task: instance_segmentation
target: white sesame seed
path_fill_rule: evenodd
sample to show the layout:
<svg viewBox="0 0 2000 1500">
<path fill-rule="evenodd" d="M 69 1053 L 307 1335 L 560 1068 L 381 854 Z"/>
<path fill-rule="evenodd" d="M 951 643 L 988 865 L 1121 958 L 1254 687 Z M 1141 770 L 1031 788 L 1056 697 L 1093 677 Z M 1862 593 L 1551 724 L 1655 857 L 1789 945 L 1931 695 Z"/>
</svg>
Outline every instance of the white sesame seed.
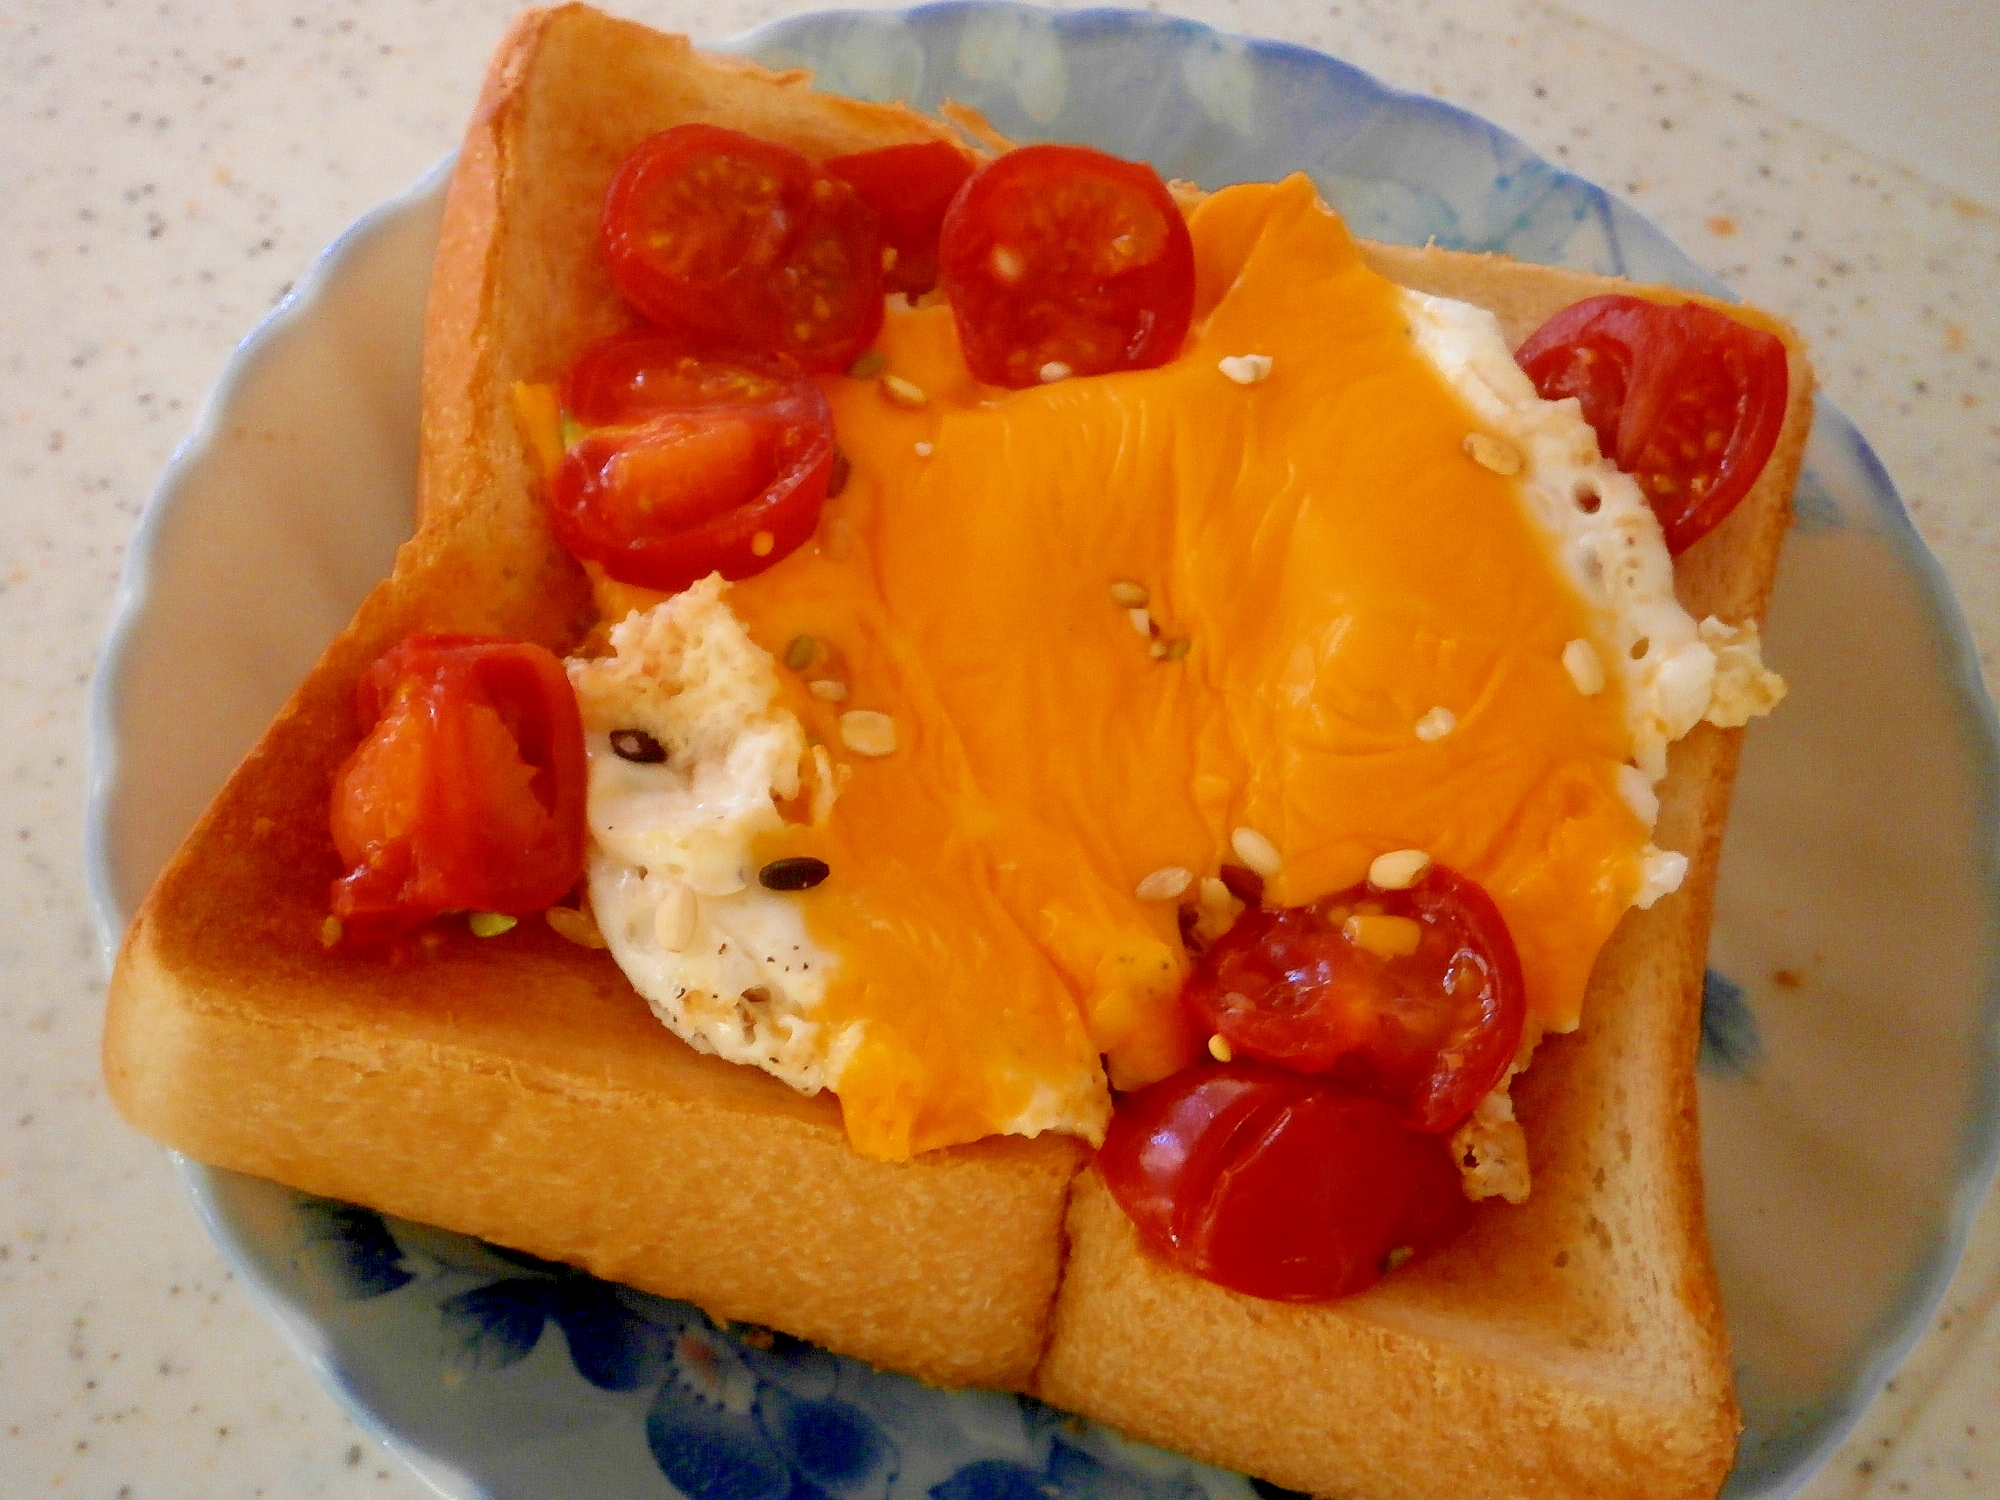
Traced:
<svg viewBox="0 0 2000 1500">
<path fill-rule="evenodd" d="M 1423 878 L 1433 862 L 1426 851 L 1412 848 L 1387 852 L 1375 858 L 1369 866 L 1368 882 L 1381 890 L 1407 890 Z"/>
<path fill-rule="evenodd" d="M 881 377 L 880 387 L 885 397 L 893 404 L 906 409 L 916 409 L 925 406 L 928 400 L 927 394 L 922 388 L 906 378 L 893 374 L 886 374 Z"/>
<path fill-rule="evenodd" d="M 515 927 L 518 919 L 511 915 L 493 912 L 475 912 L 468 915 L 468 927 L 474 936 L 484 938 L 501 935 Z"/>
<path fill-rule="evenodd" d="M 822 678 L 813 680 L 808 683 L 809 691 L 822 700 L 833 702 L 843 701 L 848 695 L 847 685 L 838 679 Z"/>
<path fill-rule="evenodd" d="M 1601 659 L 1589 641 L 1579 638 L 1566 643 L 1562 655 L 1562 662 L 1580 694 L 1593 697 L 1605 688 L 1605 675 Z"/>
<path fill-rule="evenodd" d="M 1011 285 L 1019 281 L 1025 272 L 1025 262 L 1020 253 L 1007 246 L 996 246 L 990 254 L 989 265 L 995 277 L 1005 284 Z"/>
<path fill-rule="evenodd" d="M 1426 742 L 1433 742 L 1449 734 L 1455 729 L 1457 722 L 1455 714 L 1444 706 L 1437 706 L 1428 711 L 1414 726 L 1414 732 L 1419 739 Z"/>
<path fill-rule="evenodd" d="M 683 952 L 692 940 L 698 913 L 696 897 L 693 889 L 677 881 L 670 884 L 655 911 L 654 926 L 656 941 L 668 952 Z"/>
<path fill-rule="evenodd" d="M 1246 386 L 1260 382 L 1270 375 L 1273 364 L 1272 356 L 1258 354 L 1222 357 L 1217 364 L 1223 375 L 1235 383 Z"/>
<path fill-rule="evenodd" d="M 1043 364 L 1038 372 L 1040 380 L 1044 383 L 1055 383 L 1068 378 L 1073 374 L 1072 366 L 1060 361 L 1050 361 Z"/>
<path fill-rule="evenodd" d="M 1519 474 L 1523 466 L 1521 453 L 1509 443 L 1485 433 L 1473 432 L 1467 435 L 1463 443 L 1464 451 L 1478 464 L 1499 475 L 1510 476 Z"/>
<path fill-rule="evenodd" d="M 1149 612 L 1145 607 L 1127 609 L 1127 617 L 1133 629 L 1142 636 L 1150 637 L 1152 630 L 1152 624 Z"/>
<path fill-rule="evenodd" d="M 887 714 L 870 710 L 849 710 L 840 717 L 840 732 L 843 745 L 858 754 L 873 757 L 888 756 L 897 748 L 896 722 Z"/>
<path fill-rule="evenodd" d="M 774 549 L 775 543 L 774 534 L 768 531 L 758 531 L 753 536 L 751 544 L 753 555 L 760 557 L 769 556 Z"/>
<path fill-rule="evenodd" d="M 1257 874 L 1268 879 L 1276 874 L 1282 865 L 1282 856 L 1274 843 L 1259 831 L 1246 827 L 1238 827 L 1231 833 L 1231 847 L 1243 864 Z"/>
<path fill-rule="evenodd" d="M 934 448 L 933 443 L 926 441 L 919 441 L 914 444 L 914 450 L 917 456 L 926 458 L 932 455 Z"/>
<path fill-rule="evenodd" d="M 344 929 L 341 919 L 329 914 L 321 923 L 319 937 L 323 947 L 331 948 L 339 944 L 343 935 Z"/>
<path fill-rule="evenodd" d="M 1218 1033 L 1210 1036 L 1207 1045 L 1207 1050 L 1216 1061 L 1227 1064 L 1233 1060 L 1233 1050 L 1227 1040 Z"/>
<path fill-rule="evenodd" d="M 1110 586 L 1110 596 L 1114 605 L 1124 608 L 1143 607 L 1149 603 L 1149 591 L 1142 585 L 1135 582 L 1122 580 L 1113 582 Z"/>
<path fill-rule="evenodd" d="M 1239 903 L 1222 880 L 1213 876 L 1202 879 L 1199 888 L 1198 904 L 1206 914 L 1229 915 Z"/>
<path fill-rule="evenodd" d="M 1152 871 L 1138 883 L 1134 894 L 1139 900 L 1148 902 L 1170 900 L 1179 897 L 1193 881 L 1193 874 L 1185 868 L 1177 866 L 1167 866 Z"/>
</svg>

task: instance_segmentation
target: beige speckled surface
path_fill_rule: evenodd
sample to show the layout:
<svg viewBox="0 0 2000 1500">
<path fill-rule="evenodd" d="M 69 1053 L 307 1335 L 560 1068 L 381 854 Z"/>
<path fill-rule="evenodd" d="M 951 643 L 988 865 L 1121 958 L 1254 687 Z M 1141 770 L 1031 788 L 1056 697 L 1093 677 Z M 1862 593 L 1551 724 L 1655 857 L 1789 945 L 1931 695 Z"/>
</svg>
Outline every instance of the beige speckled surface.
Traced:
<svg viewBox="0 0 2000 1500">
<path fill-rule="evenodd" d="M 91 942 L 79 843 L 87 682 L 126 544 L 145 496 L 235 342 L 348 221 L 413 180 L 452 144 L 512 0 L 211 6 L 21 0 L 0 10 L 0 241 L 16 279 L 0 310 L 0 630 L 11 647 L 0 673 L 0 833 L 11 852 L 0 875 L 0 1492 L 108 1497 L 417 1496 L 424 1488 L 337 1410 L 232 1284 L 155 1149 L 126 1130 L 104 1102 L 94 1059 L 102 981 Z M 1825 386 L 1873 440 L 1961 596 L 1990 678 L 2000 654 L 2000 215 L 1543 6 L 1488 0 L 1385 0 L 1325 5 L 1243 0 L 1181 7 L 1224 27 L 1305 42 L 1490 116 L 1553 158 L 1623 194 L 1746 295 L 1795 319 L 1814 343 Z M 1817 1499 L 1908 1494 L 1953 1500 L 2000 1490 L 2000 1357 L 2000 1223 L 1990 1205 L 1935 1331 L 1811 1493 Z M 655 22 L 721 36 L 795 6 L 620 6 Z"/>
</svg>

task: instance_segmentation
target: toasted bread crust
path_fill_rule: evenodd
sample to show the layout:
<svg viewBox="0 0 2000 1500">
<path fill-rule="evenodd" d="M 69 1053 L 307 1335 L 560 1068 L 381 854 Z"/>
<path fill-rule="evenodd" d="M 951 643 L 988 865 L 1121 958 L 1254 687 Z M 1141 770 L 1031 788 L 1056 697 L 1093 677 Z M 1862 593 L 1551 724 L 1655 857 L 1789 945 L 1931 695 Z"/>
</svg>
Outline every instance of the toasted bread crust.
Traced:
<svg viewBox="0 0 2000 1500">
<path fill-rule="evenodd" d="M 1069 1140 L 996 1140 L 889 1165 L 848 1150 L 834 1103 L 692 1052 L 657 1024 L 611 963 L 527 921 L 502 944 L 447 931 L 399 956 L 324 949 L 318 932 L 337 865 L 324 812 L 333 772 L 355 743 L 353 684 L 379 653 L 413 629 L 489 630 L 568 647 L 588 621 L 585 580 L 550 534 L 506 400 L 514 381 L 555 378 L 584 344 L 626 321 L 595 254 L 596 205 L 619 158 L 643 136 L 686 118 L 730 124 L 818 155 L 949 133 L 914 112 L 812 94 L 804 77 L 701 58 L 686 42 L 568 5 L 519 18 L 496 56 L 449 193 L 427 318 L 419 531 L 191 834 L 135 919 L 114 974 L 104 1053 L 111 1094 L 132 1123 L 198 1158 L 508 1243 L 942 1383 L 1027 1388 L 1155 1441 L 1307 1490 L 1374 1495 L 1714 1493 L 1734 1451 L 1727 1350 L 1702 1220 L 1693 1083 L 1702 959 L 1738 734 L 1702 727 L 1673 751 L 1658 839 L 1692 860 L 1684 891 L 1623 923 L 1599 963 L 1580 1032 L 1550 1041 L 1515 1090 L 1532 1148 L 1536 1193 L 1524 1209 L 1486 1208 L 1459 1244 L 1349 1303 L 1305 1308 L 1253 1301 L 1192 1279 L 1148 1256 Z M 1762 615 L 1809 419 L 1811 378 L 1795 339 L 1781 328 L 1793 358 L 1793 398 L 1779 452 L 1741 509 L 1680 561 L 1677 586 L 1694 614 Z M 1617 284 L 1491 257 L 1368 245 L 1369 261 L 1402 284 L 1491 306 L 1515 342 L 1557 307 Z"/>
</svg>

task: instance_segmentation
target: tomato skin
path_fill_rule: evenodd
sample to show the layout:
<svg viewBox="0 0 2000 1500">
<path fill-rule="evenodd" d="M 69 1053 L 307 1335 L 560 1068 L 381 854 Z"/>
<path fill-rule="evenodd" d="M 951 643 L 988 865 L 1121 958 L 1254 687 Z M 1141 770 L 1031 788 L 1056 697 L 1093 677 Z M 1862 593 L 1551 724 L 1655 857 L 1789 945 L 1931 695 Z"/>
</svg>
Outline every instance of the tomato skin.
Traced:
<svg viewBox="0 0 2000 1500">
<path fill-rule="evenodd" d="M 1381 1275 L 1390 1252 L 1406 1248 L 1419 1255 L 1445 1244 L 1463 1227 L 1469 1213 L 1457 1169 L 1442 1141 L 1409 1128 L 1391 1105 L 1288 1072 L 1242 1063 L 1191 1068 L 1120 1100 L 1096 1164 L 1108 1187 L 1146 1242 L 1166 1259 L 1207 1280 L 1260 1298 L 1290 1301 L 1323 1301 L 1361 1291 Z"/>
<path fill-rule="evenodd" d="M 585 427 L 633 425 L 662 414 L 714 407 L 771 406 L 799 395 L 807 383 L 774 362 L 750 357 L 721 358 L 688 352 L 678 341 L 659 333 L 639 331 L 612 335 L 587 346 L 572 365 L 562 384 L 561 409 Z"/>
<path fill-rule="evenodd" d="M 410 636 L 371 665 L 357 686 L 356 709 L 365 737 L 335 775 L 329 816 L 335 844 L 349 872 L 333 884 L 332 908 L 348 941 L 365 945 L 400 935 L 447 911 L 468 910 L 526 914 L 556 903 L 577 883 L 584 866 L 587 765 L 579 711 L 562 662 L 542 646 L 496 637 L 422 634 Z"/>
<path fill-rule="evenodd" d="M 1034 145 L 1007 152 L 967 179 L 946 213 L 940 236 L 940 283 L 950 299 L 962 348 L 972 373 L 985 382 L 1018 389 L 1038 384 L 1051 363 L 1079 376 L 1155 367 L 1177 356 L 1191 320 L 1194 291 L 1194 251 L 1185 220 L 1153 168 L 1078 146 Z"/>
<path fill-rule="evenodd" d="M 1183 987 L 1182 1000 L 1203 1026 L 1224 1038 L 1234 1054 L 1304 1074 L 1325 1075 L 1402 1108 L 1409 1127 L 1431 1134 L 1453 1130 L 1502 1078 L 1517 1052 L 1526 1013 L 1525 989 L 1516 948 L 1496 907 L 1475 880 L 1435 864 L 1406 892 L 1358 886 L 1306 907 L 1250 910 L 1200 955 Z M 1346 916 L 1364 905 L 1378 914 L 1416 922 L 1421 934 L 1415 954 L 1383 959 L 1358 949 L 1340 930 Z"/>
<path fill-rule="evenodd" d="M 877 216 L 852 187 L 788 147 L 710 124 L 684 124 L 649 138 L 631 152 L 612 179 L 603 207 L 599 243 L 614 284 L 634 308 L 675 335 L 685 349 L 769 355 L 810 373 L 843 370 L 875 340 L 884 311 Z"/>
<path fill-rule="evenodd" d="M 1576 396 L 1604 454 L 1637 481 L 1660 521 L 1670 553 L 1678 555 L 1726 518 L 1752 486 L 1776 445 L 1787 407 L 1789 372 L 1782 340 L 1697 303 L 1666 305 L 1622 293 L 1586 299 L 1556 314 L 1523 344 L 1516 357 L 1546 400 Z"/>
<path fill-rule="evenodd" d="M 883 274 L 885 291 L 916 296 L 930 291 L 937 282 L 939 233 L 947 208 L 975 166 L 968 154 L 944 140 L 903 144 L 826 159 L 822 169 L 851 184 L 877 215 L 883 245 L 896 255 Z"/>
<path fill-rule="evenodd" d="M 621 335 L 586 348 L 565 381 L 565 406 L 581 421 L 614 423 L 587 432 L 567 450 L 548 491 L 557 538 L 577 557 L 598 562 L 618 581 L 673 593 L 718 570 L 731 580 L 752 576 L 782 559 L 813 535 L 832 473 L 835 453 L 831 407 L 815 383 L 768 363 L 687 355 L 659 335 Z"/>
</svg>

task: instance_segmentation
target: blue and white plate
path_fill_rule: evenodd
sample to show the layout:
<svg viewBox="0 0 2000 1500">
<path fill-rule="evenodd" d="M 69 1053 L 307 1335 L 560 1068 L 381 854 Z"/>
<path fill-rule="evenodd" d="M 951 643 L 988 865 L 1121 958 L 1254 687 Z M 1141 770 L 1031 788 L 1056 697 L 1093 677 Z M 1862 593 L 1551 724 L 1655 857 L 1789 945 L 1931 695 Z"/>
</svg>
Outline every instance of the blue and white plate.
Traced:
<svg viewBox="0 0 2000 1500">
<path fill-rule="evenodd" d="M 1853 426 L 1823 400 L 1768 632 L 1768 654 L 1794 686 L 1783 710 L 1751 732 L 1723 868 L 1705 1020 L 1702 1096 L 1708 1205 L 1748 1422 L 1729 1496 L 1786 1495 L 1826 1457 L 1922 1330 L 1950 1274 L 2000 1139 L 1996 725 L 1959 612 L 1877 461 Z M 328 1384 L 444 1495 L 614 1500 L 679 1492 L 693 1500 L 1043 1500 L 1059 1495 L 1251 1500 L 1251 1486 L 1008 1396 L 931 1391 L 779 1337 L 716 1329 L 698 1312 L 471 1241 L 183 1161 L 183 1175 L 217 1239 Z M 244 345 L 154 498 L 133 546 L 95 703 L 90 849 L 94 896 L 107 955 L 147 885 L 217 787 L 376 578 L 411 525 L 421 315 L 446 170 L 359 222 Z M 987 3 L 797 17 L 749 35 L 736 49 L 771 65 L 810 65 L 828 88 L 865 97 L 973 103 L 1013 138 L 1083 140 L 1210 186 L 1307 170 L 1360 233 L 1722 290 L 1639 215 L 1462 110 L 1391 90 L 1331 58 L 1143 13 L 1047 11 Z M 188 701 L 202 703 L 206 736 L 190 732 Z"/>
</svg>

